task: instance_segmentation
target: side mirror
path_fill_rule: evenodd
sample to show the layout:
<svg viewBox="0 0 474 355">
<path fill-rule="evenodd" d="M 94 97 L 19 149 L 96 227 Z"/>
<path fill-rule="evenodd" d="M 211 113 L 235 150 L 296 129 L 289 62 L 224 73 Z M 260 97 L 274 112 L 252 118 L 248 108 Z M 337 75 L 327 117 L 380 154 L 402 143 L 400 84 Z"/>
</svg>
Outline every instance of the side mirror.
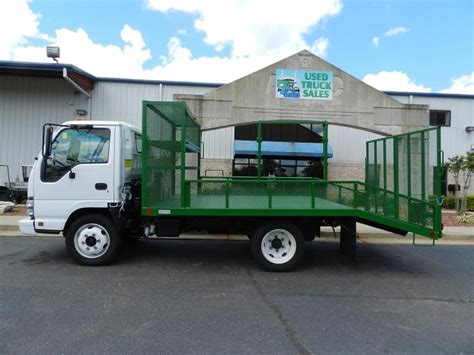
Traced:
<svg viewBox="0 0 474 355">
<path fill-rule="evenodd" d="M 47 124 L 43 126 L 43 135 L 42 156 L 48 159 L 51 155 L 52 151 L 52 143 L 53 127 Z"/>
</svg>

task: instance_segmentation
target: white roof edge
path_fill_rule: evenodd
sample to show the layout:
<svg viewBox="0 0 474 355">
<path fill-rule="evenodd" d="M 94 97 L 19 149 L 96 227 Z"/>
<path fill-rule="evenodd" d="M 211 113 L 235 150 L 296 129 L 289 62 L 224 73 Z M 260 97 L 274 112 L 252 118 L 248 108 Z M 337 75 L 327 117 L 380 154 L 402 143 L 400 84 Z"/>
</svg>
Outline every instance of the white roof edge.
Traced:
<svg viewBox="0 0 474 355">
<path fill-rule="evenodd" d="M 73 121 L 69 121 L 62 123 L 65 125 L 98 125 L 119 126 L 125 126 L 139 131 L 141 130 L 137 127 L 125 122 L 119 121 L 94 120 L 75 120 Z"/>
</svg>

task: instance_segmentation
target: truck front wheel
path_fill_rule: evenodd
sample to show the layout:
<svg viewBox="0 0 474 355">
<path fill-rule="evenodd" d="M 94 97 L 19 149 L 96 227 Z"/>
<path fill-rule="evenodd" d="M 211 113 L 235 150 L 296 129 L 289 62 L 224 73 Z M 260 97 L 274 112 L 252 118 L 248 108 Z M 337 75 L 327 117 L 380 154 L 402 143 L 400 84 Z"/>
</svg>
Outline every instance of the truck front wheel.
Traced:
<svg viewBox="0 0 474 355">
<path fill-rule="evenodd" d="M 109 264 L 117 258 L 122 244 L 122 240 L 118 230 L 112 221 L 108 216 L 99 214 L 90 214 L 79 217 L 72 223 L 65 233 L 65 237 L 66 247 L 70 255 L 79 263 L 83 265 L 93 266 L 97 266 Z"/>
<path fill-rule="evenodd" d="M 257 229 L 252 236 L 251 241 L 252 254 L 257 262 L 265 269 L 271 271 L 287 271 L 295 267 L 302 260 L 304 249 L 304 238 L 300 229 L 292 223 L 276 222 L 272 222 L 264 225 Z"/>
</svg>

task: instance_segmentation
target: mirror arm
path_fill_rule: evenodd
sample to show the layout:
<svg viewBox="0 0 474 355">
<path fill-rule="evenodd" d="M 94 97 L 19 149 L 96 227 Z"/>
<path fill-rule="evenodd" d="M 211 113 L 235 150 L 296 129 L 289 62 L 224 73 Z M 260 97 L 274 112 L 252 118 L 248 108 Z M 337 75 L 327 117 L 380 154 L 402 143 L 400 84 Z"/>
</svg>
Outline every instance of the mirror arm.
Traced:
<svg viewBox="0 0 474 355">
<path fill-rule="evenodd" d="M 53 127 L 71 127 L 68 125 L 64 125 L 52 123 L 45 123 L 43 126 L 42 148 L 41 152 L 43 157 L 48 159 L 51 155 L 53 136 L 54 130 L 53 132 Z M 47 148 L 45 152 L 45 147 Z"/>
</svg>

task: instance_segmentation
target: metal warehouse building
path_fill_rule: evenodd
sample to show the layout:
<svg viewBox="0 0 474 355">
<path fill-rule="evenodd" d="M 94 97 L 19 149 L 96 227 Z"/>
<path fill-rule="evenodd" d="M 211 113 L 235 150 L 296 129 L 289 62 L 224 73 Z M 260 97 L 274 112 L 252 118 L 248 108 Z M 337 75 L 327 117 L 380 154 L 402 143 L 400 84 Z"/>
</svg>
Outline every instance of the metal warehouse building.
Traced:
<svg viewBox="0 0 474 355">
<path fill-rule="evenodd" d="M 246 96 L 246 115 L 272 117 L 276 119 L 297 118 L 284 116 L 295 100 L 291 96 L 283 100 L 288 106 L 272 109 L 273 103 L 265 99 L 262 107 L 251 103 L 251 94 L 258 100 L 264 92 L 272 97 L 280 88 L 263 84 L 270 77 L 269 83 L 274 83 L 278 68 L 296 67 L 304 69 L 309 60 L 315 67 L 335 72 L 329 95 L 330 99 L 359 100 L 351 108 L 338 107 L 336 111 L 328 111 L 328 96 L 318 100 L 304 100 L 310 102 L 299 118 L 313 120 L 318 118 L 332 123 L 326 136 L 329 146 L 329 179 L 364 179 L 365 141 L 398 132 L 393 127 L 400 124 L 399 120 L 406 120 L 408 130 L 429 125 L 442 127 L 442 143 L 445 159 L 474 149 L 474 95 L 397 92 L 381 93 L 308 52 L 304 51 L 227 85 L 207 83 L 177 82 L 96 77 L 72 65 L 0 61 L 0 164 L 8 164 L 13 180 L 22 180 L 21 165 L 31 165 L 41 146 L 41 126 L 48 122 L 58 124 L 71 119 L 124 121 L 141 127 L 142 101 L 162 101 L 185 100 L 203 126 L 203 162 L 200 175 L 251 175 L 255 151 L 255 128 L 239 116 L 240 109 L 235 102 Z M 317 162 L 322 155 L 321 133 L 309 123 L 283 129 L 269 125 L 264 135 L 268 142 L 264 142 L 264 152 L 277 169 L 277 173 L 295 176 L 308 172 L 309 162 Z M 210 112 L 233 112 L 224 125 L 222 117 L 206 117 L 206 106 Z M 286 77 L 282 68 L 281 84 L 292 87 L 292 92 L 300 93 L 294 82 Z M 378 122 L 377 128 L 371 123 L 380 108 L 384 110 L 384 122 Z M 232 95 L 235 105 L 227 109 L 224 103 Z M 351 118 L 360 126 L 367 125 L 364 130 L 354 128 Z M 378 100 L 387 107 L 375 107 L 374 101 Z M 394 112 L 404 109 L 399 118 Z M 0 185 L 5 178 L 0 170 Z M 298 142 L 297 147 L 289 142 Z"/>
</svg>

